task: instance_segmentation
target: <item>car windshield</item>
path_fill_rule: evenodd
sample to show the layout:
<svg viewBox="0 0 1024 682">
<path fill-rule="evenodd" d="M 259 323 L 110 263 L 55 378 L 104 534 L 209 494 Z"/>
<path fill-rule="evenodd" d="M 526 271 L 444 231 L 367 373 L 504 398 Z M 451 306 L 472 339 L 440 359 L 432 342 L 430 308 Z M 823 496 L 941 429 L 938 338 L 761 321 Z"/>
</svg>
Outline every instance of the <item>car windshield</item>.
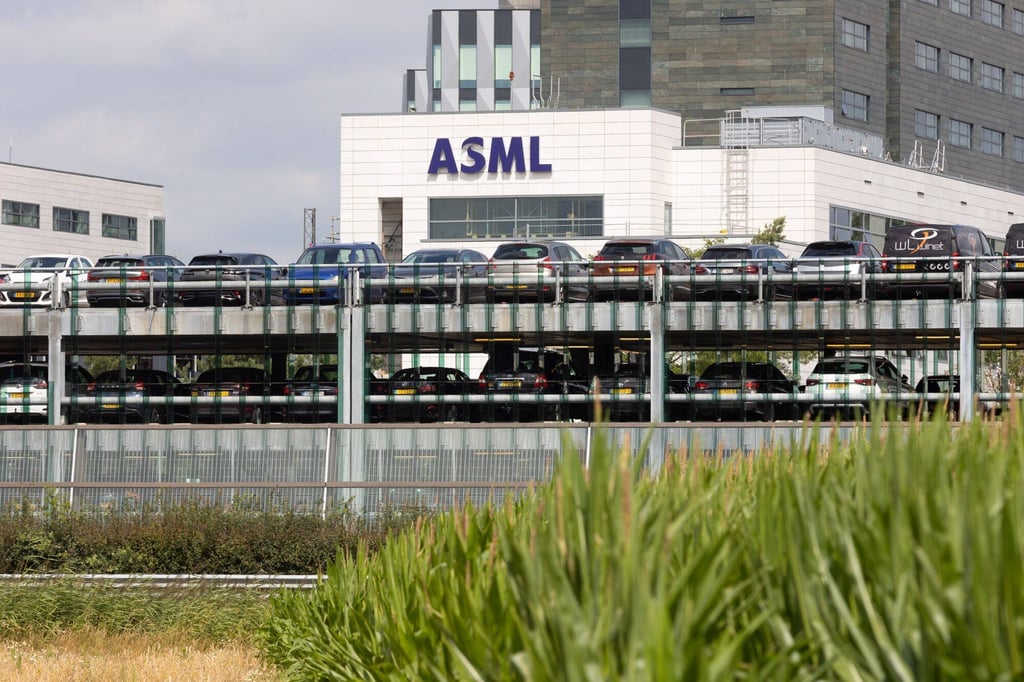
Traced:
<svg viewBox="0 0 1024 682">
<path fill-rule="evenodd" d="M 701 378 L 704 379 L 733 379 L 742 378 L 745 374 L 749 373 L 750 367 L 745 373 L 743 365 L 736 363 L 723 363 L 721 364 L 709 366 L 705 371 Z"/>
<path fill-rule="evenodd" d="M 347 264 L 357 262 L 357 252 L 350 248 L 312 248 L 305 250 L 296 263 L 302 265 L 339 264 Z"/>
<path fill-rule="evenodd" d="M 35 365 L 11 364 L 0 368 L 0 381 L 5 381 L 20 380 L 26 378 L 39 378 L 46 379 L 48 376 L 48 368 L 44 365 Z"/>
<path fill-rule="evenodd" d="M 337 366 L 323 365 L 318 367 L 310 366 L 300 367 L 296 372 L 293 380 L 299 382 L 323 381 L 326 382 L 336 382 L 338 378 Z"/>
<path fill-rule="evenodd" d="M 701 260 L 735 260 L 752 259 L 752 254 L 749 249 L 709 249 L 701 256 Z"/>
<path fill-rule="evenodd" d="M 850 243 L 825 243 L 809 245 L 804 251 L 800 258 L 840 257 L 857 255 L 857 251 L 855 245 Z"/>
<path fill-rule="evenodd" d="M 37 268 L 41 269 L 46 268 L 59 268 L 64 267 L 67 262 L 67 258 L 63 257 L 31 257 L 23 260 L 19 265 L 17 269 L 22 270 Z"/>
<path fill-rule="evenodd" d="M 458 256 L 457 252 L 422 252 L 411 254 L 402 260 L 402 264 L 412 264 L 410 265 L 423 264 L 453 263 L 458 262 Z"/>
<path fill-rule="evenodd" d="M 654 244 L 650 243 L 608 243 L 602 250 L 602 254 L 606 256 L 632 256 L 641 257 L 646 254 L 653 253 L 655 249 Z"/>
<path fill-rule="evenodd" d="M 97 261 L 96 267 L 137 267 L 143 265 L 142 260 L 137 258 L 121 257 L 117 258 L 104 258 Z"/>
<path fill-rule="evenodd" d="M 524 259 L 541 259 L 548 256 L 548 247 L 545 245 L 521 244 L 500 245 L 496 250 L 493 257 L 494 259 L 509 260 Z"/>
<path fill-rule="evenodd" d="M 190 261 L 190 265 L 212 266 L 223 265 L 236 265 L 239 263 L 239 259 L 235 256 L 223 255 L 212 255 L 208 256 L 199 256 L 195 257 Z"/>
<path fill-rule="evenodd" d="M 845 360 L 830 360 L 828 361 L 819 362 L 812 373 L 815 374 L 865 374 L 870 372 L 870 363 L 866 360 L 847 361 Z"/>
</svg>

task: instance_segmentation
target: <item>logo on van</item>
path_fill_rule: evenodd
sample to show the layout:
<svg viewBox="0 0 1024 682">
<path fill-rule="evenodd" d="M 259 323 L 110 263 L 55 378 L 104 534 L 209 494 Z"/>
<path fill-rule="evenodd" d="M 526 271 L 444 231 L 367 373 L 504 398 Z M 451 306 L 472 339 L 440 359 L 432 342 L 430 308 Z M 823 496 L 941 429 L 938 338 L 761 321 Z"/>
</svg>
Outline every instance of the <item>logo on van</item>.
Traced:
<svg viewBox="0 0 1024 682">
<path fill-rule="evenodd" d="M 907 252 L 907 255 L 912 255 L 920 252 L 926 255 L 931 252 L 945 253 L 947 249 L 945 241 L 934 241 L 940 234 L 937 229 L 929 227 L 923 227 L 912 230 L 907 239 L 893 241 L 892 248 L 894 252 Z"/>
</svg>

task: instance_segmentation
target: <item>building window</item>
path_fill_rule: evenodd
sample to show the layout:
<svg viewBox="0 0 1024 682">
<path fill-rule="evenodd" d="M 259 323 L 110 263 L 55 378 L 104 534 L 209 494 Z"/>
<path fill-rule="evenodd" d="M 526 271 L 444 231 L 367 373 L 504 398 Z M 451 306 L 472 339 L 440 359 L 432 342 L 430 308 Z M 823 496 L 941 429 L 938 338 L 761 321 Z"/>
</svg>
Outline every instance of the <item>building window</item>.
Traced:
<svg viewBox="0 0 1024 682">
<path fill-rule="evenodd" d="M 128 240 L 137 241 L 137 218 L 110 214 L 102 214 L 102 236 L 104 237 Z"/>
<path fill-rule="evenodd" d="M 843 116 L 855 120 L 868 121 L 868 110 L 869 98 L 867 95 L 843 89 L 842 93 L 841 112 Z"/>
<path fill-rule="evenodd" d="M 1000 28 L 1003 28 L 1004 9 L 1004 5 L 992 0 L 981 0 L 981 18 L 984 23 Z"/>
<path fill-rule="evenodd" d="M 971 16 L 971 0 L 950 0 L 950 10 L 955 13 L 966 16 Z"/>
<path fill-rule="evenodd" d="M 651 98 L 651 47 L 632 47 L 619 49 L 619 79 L 620 107 L 643 107 L 650 106 Z"/>
<path fill-rule="evenodd" d="M 1012 85 L 1013 89 L 1012 91 L 1013 97 L 1024 99 L 1024 74 L 1016 72 L 1014 72 L 1012 78 Z"/>
<path fill-rule="evenodd" d="M 967 122 L 957 120 L 951 118 L 949 121 L 949 144 L 959 147 L 967 148 L 971 148 L 972 128 L 972 124 Z"/>
<path fill-rule="evenodd" d="M 442 51 L 440 45 L 432 45 L 432 88 L 437 89 L 441 88 L 441 61 Z"/>
<path fill-rule="evenodd" d="M 649 17 L 645 19 L 637 19 L 621 20 L 619 24 L 619 47 L 651 47 L 652 42 L 651 35 L 651 21 Z"/>
<path fill-rule="evenodd" d="M 1024 10 L 1017 9 L 1013 9 L 1012 20 L 1012 29 L 1015 34 L 1024 35 Z"/>
<path fill-rule="evenodd" d="M 494 88 L 511 88 L 512 82 L 512 45 L 496 45 L 494 49 L 494 62 L 495 66 L 494 83 Z"/>
<path fill-rule="evenodd" d="M 915 110 L 915 135 L 925 139 L 937 140 L 939 136 L 939 116 L 933 113 L 921 110 Z"/>
<path fill-rule="evenodd" d="M 54 207 L 53 212 L 53 231 L 73 233 L 76 234 L 89 234 L 89 212 L 78 210 L 58 207 Z"/>
<path fill-rule="evenodd" d="M 1003 92 L 1003 85 L 1004 69 L 994 65 L 982 62 L 980 72 L 980 83 L 981 87 L 999 92 Z"/>
<path fill-rule="evenodd" d="M 549 196 L 541 197 L 439 198 L 429 200 L 429 239 L 445 240 L 486 239 L 516 239 L 534 237 L 600 237 L 604 235 L 603 209 L 603 196 Z"/>
<path fill-rule="evenodd" d="M 1024 163 L 1024 137 L 1014 136 L 1013 139 L 1013 158 L 1015 162 Z"/>
<path fill-rule="evenodd" d="M 939 48 L 920 42 L 915 42 L 915 63 L 918 68 L 935 73 L 939 73 Z"/>
<path fill-rule="evenodd" d="M 949 52 L 949 76 L 956 80 L 967 82 L 972 82 L 972 59 L 956 53 Z"/>
<path fill-rule="evenodd" d="M 864 51 L 868 51 L 869 47 L 869 26 L 843 17 L 841 27 L 841 40 L 842 44 L 848 47 Z"/>
<path fill-rule="evenodd" d="M 1003 156 L 1003 147 L 1004 133 L 984 127 L 981 128 L 981 151 L 987 154 L 999 156 Z"/>
<path fill-rule="evenodd" d="M 32 228 L 39 228 L 39 205 L 14 201 L 2 200 L 2 224 L 15 225 Z"/>
<path fill-rule="evenodd" d="M 938 4 L 938 0 L 918 0 L 923 3 L 935 6 L 939 5 Z"/>
<path fill-rule="evenodd" d="M 907 224 L 910 220 L 873 214 L 849 208 L 832 205 L 830 209 L 830 221 L 829 238 L 836 240 L 847 240 L 868 241 L 880 249 L 884 246 L 886 232 L 894 226 Z"/>
<path fill-rule="evenodd" d="M 727 25 L 750 24 L 755 23 L 755 17 L 751 15 L 742 15 L 740 16 L 734 16 L 720 17 L 720 25 Z"/>
<path fill-rule="evenodd" d="M 722 87 L 720 90 L 720 95 L 725 96 L 753 96 L 756 90 L 752 87 Z"/>
</svg>

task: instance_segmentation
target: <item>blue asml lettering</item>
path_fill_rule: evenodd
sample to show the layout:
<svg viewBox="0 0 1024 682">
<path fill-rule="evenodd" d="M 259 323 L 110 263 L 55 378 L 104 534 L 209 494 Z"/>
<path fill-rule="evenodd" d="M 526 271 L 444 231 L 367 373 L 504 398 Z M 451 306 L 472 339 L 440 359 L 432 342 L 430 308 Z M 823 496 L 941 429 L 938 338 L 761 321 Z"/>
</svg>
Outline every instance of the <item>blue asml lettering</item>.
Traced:
<svg viewBox="0 0 1024 682">
<path fill-rule="evenodd" d="M 442 172 L 450 174 L 478 174 L 486 169 L 486 173 L 524 173 L 528 171 L 534 173 L 551 171 L 551 164 L 541 162 L 540 138 L 536 136 L 529 137 L 529 153 L 528 162 L 524 147 L 524 137 L 512 137 L 507 140 L 499 137 L 491 138 L 486 156 L 484 152 L 484 138 L 476 136 L 464 139 L 460 147 L 465 157 L 462 163 L 458 162 L 450 140 L 446 138 L 437 138 L 428 169 L 428 174 L 436 175 Z"/>
</svg>

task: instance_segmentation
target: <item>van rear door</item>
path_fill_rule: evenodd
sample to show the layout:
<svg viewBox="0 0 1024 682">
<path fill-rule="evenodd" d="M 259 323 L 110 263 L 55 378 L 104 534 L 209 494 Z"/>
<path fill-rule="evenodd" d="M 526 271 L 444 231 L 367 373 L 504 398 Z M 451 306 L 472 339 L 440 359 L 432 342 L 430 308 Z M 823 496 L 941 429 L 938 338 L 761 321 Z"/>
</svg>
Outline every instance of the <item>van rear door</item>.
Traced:
<svg viewBox="0 0 1024 682">
<path fill-rule="evenodd" d="M 936 272 L 949 271 L 951 267 L 951 258 L 954 252 L 953 237 L 953 228 L 949 225 L 907 225 L 893 227 L 887 232 L 883 251 L 884 267 L 890 272 Z"/>
</svg>

